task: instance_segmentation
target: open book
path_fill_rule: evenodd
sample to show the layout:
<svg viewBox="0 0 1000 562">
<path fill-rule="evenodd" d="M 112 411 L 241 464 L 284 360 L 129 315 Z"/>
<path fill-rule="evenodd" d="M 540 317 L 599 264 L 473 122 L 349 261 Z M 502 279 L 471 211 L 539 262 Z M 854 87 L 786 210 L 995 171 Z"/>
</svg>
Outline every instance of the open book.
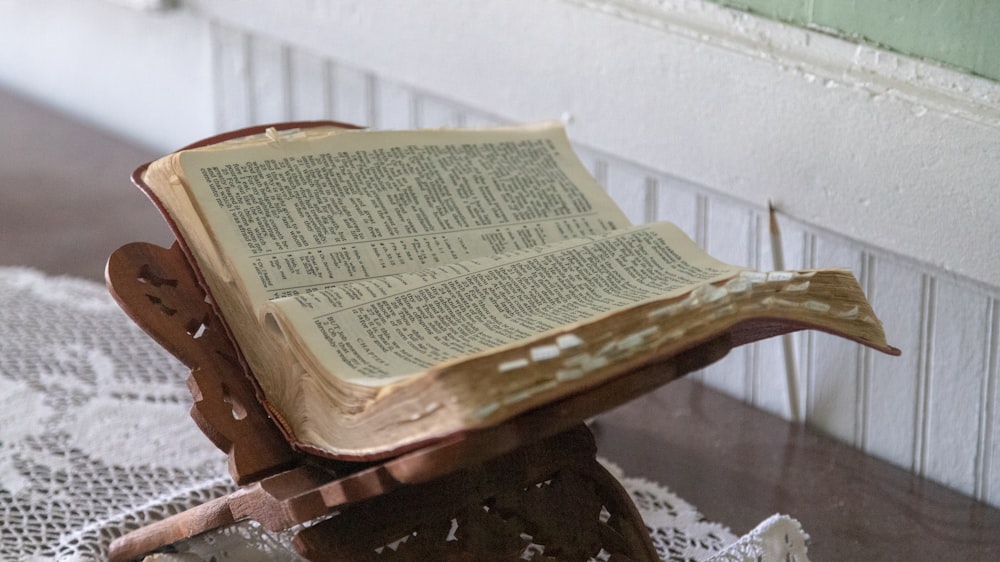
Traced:
<svg viewBox="0 0 1000 562">
<path fill-rule="evenodd" d="M 851 273 L 840 270 L 759 273 L 723 263 L 702 252 L 679 228 L 667 223 L 633 226 L 577 160 L 560 126 L 545 124 L 515 128 L 381 132 L 314 126 L 244 136 L 173 153 L 148 165 L 136 181 L 164 211 L 250 369 L 263 401 L 293 444 L 312 453 L 348 460 L 381 458 L 449 435 L 493 425 L 530 410 L 591 389 L 726 334 L 735 345 L 799 329 L 818 327 L 892 354 L 879 323 Z"/>
</svg>

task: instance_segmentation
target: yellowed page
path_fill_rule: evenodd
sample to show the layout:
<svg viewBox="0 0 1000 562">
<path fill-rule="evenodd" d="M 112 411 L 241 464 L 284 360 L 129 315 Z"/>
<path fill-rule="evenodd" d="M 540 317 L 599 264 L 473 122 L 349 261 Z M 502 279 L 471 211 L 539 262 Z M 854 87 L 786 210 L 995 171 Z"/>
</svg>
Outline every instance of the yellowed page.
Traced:
<svg viewBox="0 0 1000 562">
<path fill-rule="evenodd" d="M 519 128 L 382 132 L 360 131 L 337 132 L 316 140 L 288 133 L 245 143 L 233 150 L 213 149 L 180 153 L 180 160 L 191 200 L 218 243 L 217 255 L 226 257 L 257 310 L 265 300 L 297 294 L 340 283 L 371 279 L 603 232 L 628 226 L 627 219 L 577 160 L 560 125 L 546 124 Z"/>
<path fill-rule="evenodd" d="M 287 335 L 308 371 L 330 373 L 350 383 L 381 387 L 449 360 L 500 347 L 565 326 L 654 299 L 680 295 L 697 286 L 736 275 L 742 269 L 719 262 L 702 251 L 676 225 L 658 223 L 508 254 L 484 257 L 417 272 L 354 283 L 273 301 L 267 306 L 269 324 L 277 332 Z"/>
</svg>

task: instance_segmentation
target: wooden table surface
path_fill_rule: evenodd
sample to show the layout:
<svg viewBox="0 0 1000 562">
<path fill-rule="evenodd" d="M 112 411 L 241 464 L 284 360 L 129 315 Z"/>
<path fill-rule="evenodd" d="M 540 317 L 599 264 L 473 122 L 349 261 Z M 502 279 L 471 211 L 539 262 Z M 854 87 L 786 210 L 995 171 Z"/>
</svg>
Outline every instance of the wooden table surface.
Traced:
<svg viewBox="0 0 1000 562">
<path fill-rule="evenodd" d="M 688 380 L 681 380 L 599 418 L 593 426 L 602 455 L 619 464 L 629 476 L 642 476 L 665 485 L 698 508 L 708 519 L 729 525 L 734 533 L 743 534 L 774 513 L 785 513 L 799 519 L 810 536 L 810 558 L 817 561 L 868 560 L 1000 560 L 1000 511 L 900 470 L 807 429 L 787 423 Z M 137 239 L 167 245 L 171 235 L 152 206 L 127 180 L 134 167 L 159 155 L 0 89 L 0 265 L 31 266 L 51 274 L 66 274 L 101 281 L 106 257 L 120 245 Z"/>
<path fill-rule="evenodd" d="M 813 561 L 879 560 L 934 561 L 973 561 L 1000 560 L 1000 511 L 904 471 L 799 425 L 793 425 L 684 378 L 599 418 L 593 426 L 600 452 L 620 465 L 629 476 L 641 476 L 662 483 L 698 508 L 707 519 L 727 523 L 736 534 L 743 534 L 774 513 L 789 514 L 799 520 L 810 537 L 809 554 Z"/>
<path fill-rule="evenodd" d="M 171 238 L 169 229 L 143 194 L 131 185 L 129 178 L 133 168 L 159 155 L 0 89 L 0 265 L 31 266 L 50 274 L 69 275 L 103 281 L 104 266 L 111 251 L 124 244 L 138 239 L 168 245 Z"/>
</svg>

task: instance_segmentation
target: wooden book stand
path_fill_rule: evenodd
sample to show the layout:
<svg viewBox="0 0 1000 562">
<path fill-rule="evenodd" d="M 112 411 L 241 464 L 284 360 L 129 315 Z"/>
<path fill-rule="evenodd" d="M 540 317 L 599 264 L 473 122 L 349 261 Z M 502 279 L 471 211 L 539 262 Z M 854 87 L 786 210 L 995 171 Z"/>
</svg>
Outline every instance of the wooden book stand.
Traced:
<svg viewBox="0 0 1000 562">
<path fill-rule="evenodd" d="M 643 368 L 586 393 L 574 395 L 491 428 L 467 432 L 378 463 L 338 462 L 294 451 L 258 399 L 257 386 L 178 242 L 169 249 L 137 242 L 116 250 L 109 259 L 106 276 L 110 292 L 129 316 L 154 339 L 191 369 L 187 384 L 195 400 L 190 415 L 210 440 L 228 454 L 229 470 L 240 490 L 120 537 L 111 544 L 110 561 L 130 560 L 178 541 L 250 518 L 273 532 L 300 526 L 293 544 L 301 555 L 310 560 L 516 560 L 530 545 L 543 550 L 532 560 L 587 560 L 604 552 L 614 561 L 658 559 L 639 514 L 622 486 L 597 462 L 593 437 L 582 421 L 723 357 L 732 344 L 728 334 L 654 366 Z"/>
<path fill-rule="evenodd" d="M 282 530 L 340 512 L 297 533 L 295 547 L 308 560 L 514 560 L 532 543 L 544 546 L 543 560 L 586 560 L 604 550 L 619 560 L 657 560 L 643 523 L 626 492 L 596 460 L 593 437 L 581 421 L 721 357 L 729 348 L 724 341 L 707 344 L 665 363 L 631 374 L 593 392 L 574 396 L 485 430 L 471 432 L 374 464 L 338 462 L 294 452 L 264 410 L 234 348 L 177 244 L 168 249 L 136 242 L 118 249 L 108 261 L 107 278 L 111 292 L 130 318 L 192 370 L 187 383 L 195 400 L 190 414 L 204 433 L 228 455 L 230 473 L 242 489 L 125 535 L 111 544 L 110 561 L 130 560 L 174 542 L 250 518 L 270 530 Z M 405 537 L 395 550 L 384 547 Z"/>
</svg>

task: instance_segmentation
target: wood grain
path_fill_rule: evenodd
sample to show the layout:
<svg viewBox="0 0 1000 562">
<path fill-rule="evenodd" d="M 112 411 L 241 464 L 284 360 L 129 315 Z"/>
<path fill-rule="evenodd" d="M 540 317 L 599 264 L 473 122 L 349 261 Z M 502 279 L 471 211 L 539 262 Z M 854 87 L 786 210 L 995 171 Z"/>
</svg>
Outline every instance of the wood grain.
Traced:
<svg viewBox="0 0 1000 562">
<path fill-rule="evenodd" d="M 0 251 L 0 266 L 30 266 L 51 274 L 71 275 L 101 281 L 108 254 L 123 244 L 137 240 L 169 245 L 172 235 L 155 209 L 140 192 L 129 184 L 129 175 L 137 165 L 156 156 L 153 152 L 0 89 Z"/>
<path fill-rule="evenodd" d="M 786 513 L 798 519 L 810 536 L 809 555 L 814 560 L 994 560 L 1000 552 L 1000 510 L 899 469 L 803 426 L 791 424 L 688 380 L 680 380 L 598 418 L 593 427 L 600 453 L 621 465 L 627 475 L 645 477 L 660 482 L 694 505 L 710 520 L 725 522 L 736 534 L 743 534 L 774 513 Z"/>
</svg>

